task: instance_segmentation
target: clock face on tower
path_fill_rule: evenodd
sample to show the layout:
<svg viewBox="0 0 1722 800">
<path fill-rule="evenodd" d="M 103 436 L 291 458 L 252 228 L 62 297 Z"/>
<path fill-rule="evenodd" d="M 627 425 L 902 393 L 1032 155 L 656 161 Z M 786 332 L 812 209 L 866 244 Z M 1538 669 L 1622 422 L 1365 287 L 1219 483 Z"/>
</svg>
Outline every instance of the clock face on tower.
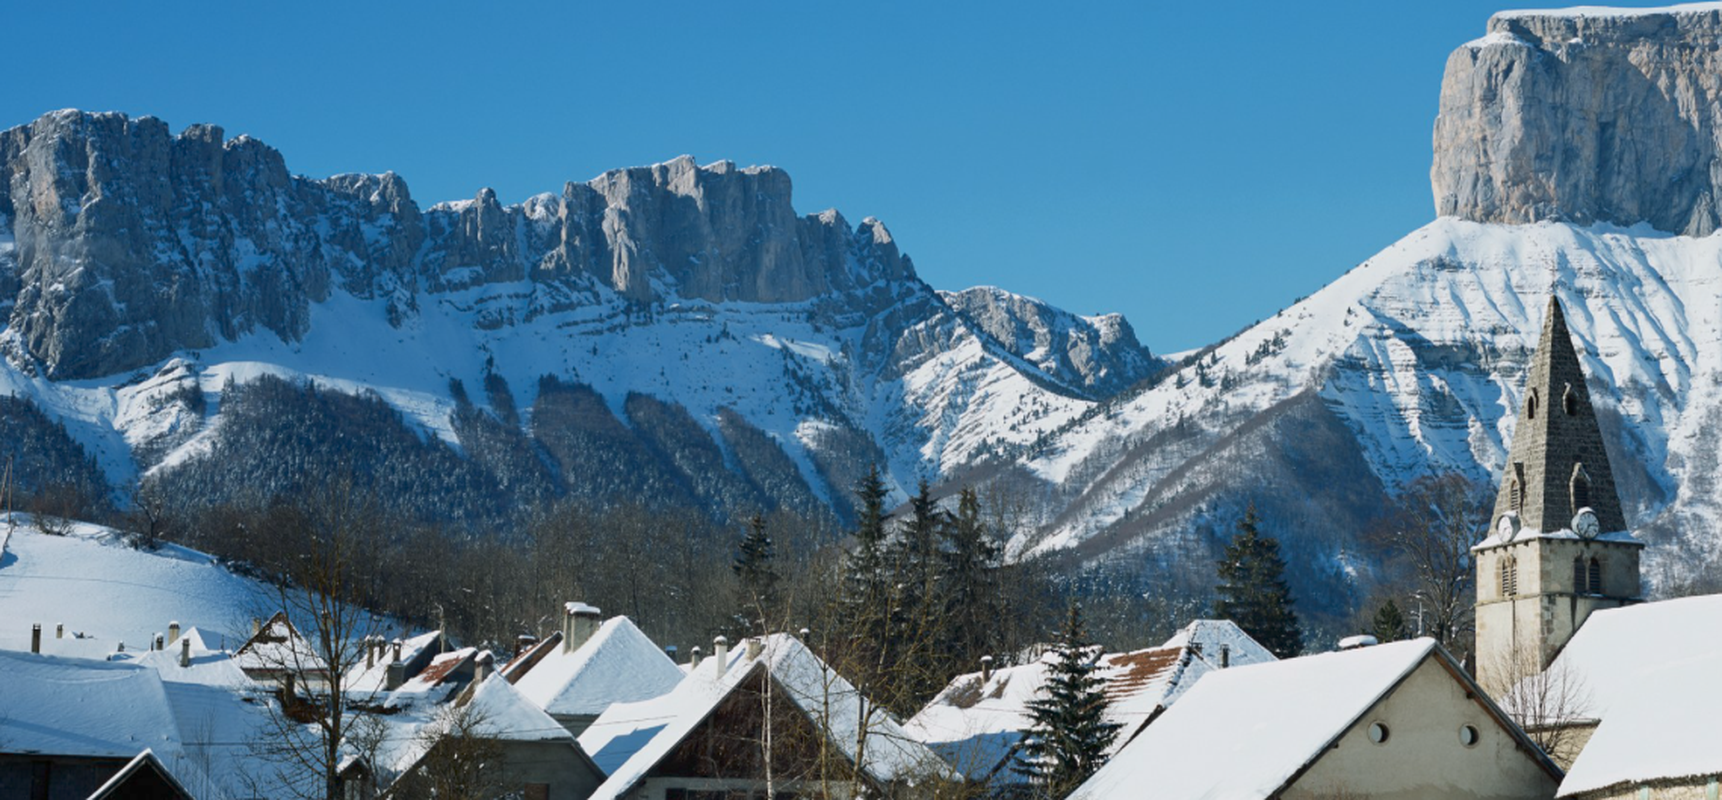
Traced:
<svg viewBox="0 0 1722 800">
<path fill-rule="evenodd" d="M 1589 508 L 1582 508 L 1575 516 L 1572 523 L 1574 531 L 1581 537 L 1588 540 L 1596 537 L 1600 531 L 1599 522 L 1594 512 Z"/>
<path fill-rule="evenodd" d="M 1497 525 L 1498 535 L 1502 541 L 1510 541 L 1514 539 L 1519 529 L 1518 519 L 1516 515 L 1511 513 L 1501 515 Z"/>
</svg>

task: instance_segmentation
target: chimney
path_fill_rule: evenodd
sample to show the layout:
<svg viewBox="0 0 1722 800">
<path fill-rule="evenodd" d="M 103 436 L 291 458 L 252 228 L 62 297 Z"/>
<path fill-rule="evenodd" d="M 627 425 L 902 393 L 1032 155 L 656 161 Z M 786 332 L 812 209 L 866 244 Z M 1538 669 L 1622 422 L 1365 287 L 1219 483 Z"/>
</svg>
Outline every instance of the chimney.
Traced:
<svg viewBox="0 0 1722 800">
<path fill-rule="evenodd" d="M 188 637 L 180 640 L 181 648 L 179 659 L 179 663 L 182 668 L 190 667 L 191 663 L 191 643 Z"/>
<path fill-rule="evenodd" d="M 488 652 L 487 652 L 474 659 L 473 684 L 481 684 L 489 674 L 493 665 L 493 661 Z"/>
<path fill-rule="evenodd" d="M 714 677 L 721 677 L 726 669 L 729 645 L 727 638 L 720 635 L 714 638 L 714 650 L 713 657 L 716 661 L 716 672 Z"/>
<path fill-rule="evenodd" d="M 981 662 L 981 672 L 983 683 L 989 681 L 993 673 L 994 658 L 990 655 L 983 655 L 980 660 Z"/>
<path fill-rule="evenodd" d="M 38 654 L 41 652 L 41 625 L 38 623 L 32 625 L 31 644 L 31 653 Z"/>
<path fill-rule="evenodd" d="M 696 646 L 692 648 L 690 656 L 690 667 L 697 668 L 702 660 L 702 647 Z"/>
<path fill-rule="evenodd" d="M 527 634 L 522 634 L 517 636 L 516 655 L 524 653 L 533 647 L 538 643 L 538 639 L 535 635 Z"/>
<path fill-rule="evenodd" d="M 596 631 L 599 624 L 601 612 L 599 608 L 580 602 L 570 602 L 565 604 L 564 639 L 563 646 L 564 652 L 572 652 L 584 644 Z"/>
<path fill-rule="evenodd" d="M 374 668 L 376 652 L 378 648 L 376 639 L 372 637 L 367 637 L 364 639 L 365 657 L 365 669 L 368 671 Z"/>
<path fill-rule="evenodd" d="M 751 660 L 758 659 L 763 649 L 763 637 L 751 637 L 746 640 L 746 650 L 747 658 Z"/>
<path fill-rule="evenodd" d="M 179 640 L 181 632 L 181 624 L 176 620 L 169 623 L 168 630 L 167 644 L 173 644 Z"/>
<path fill-rule="evenodd" d="M 672 663 L 678 663 L 677 658 L 679 651 L 676 645 L 667 645 L 663 648 L 665 653 Z"/>
<path fill-rule="evenodd" d="M 799 630 L 799 636 L 801 640 L 805 642 L 809 639 L 811 633 L 810 628 L 804 627 Z"/>
<path fill-rule="evenodd" d="M 1230 655 L 1230 646 L 1227 644 L 1222 644 L 1220 651 L 1220 667 L 1223 669 L 1229 667 Z"/>
<path fill-rule="evenodd" d="M 63 623 L 56 623 L 56 639 L 64 639 L 64 627 Z"/>
<path fill-rule="evenodd" d="M 402 641 L 398 638 L 392 641 L 393 652 L 392 653 L 394 663 L 400 663 L 402 660 Z"/>
<path fill-rule="evenodd" d="M 385 690 L 392 691 L 400 687 L 405 682 L 405 664 L 398 660 L 396 660 L 387 665 L 385 685 Z"/>
<path fill-rule="evenodd" d="M 165 649 L 163 633 L 158 632 L 154 634 L 152 650 L 160 651 Z"/>
</svg>

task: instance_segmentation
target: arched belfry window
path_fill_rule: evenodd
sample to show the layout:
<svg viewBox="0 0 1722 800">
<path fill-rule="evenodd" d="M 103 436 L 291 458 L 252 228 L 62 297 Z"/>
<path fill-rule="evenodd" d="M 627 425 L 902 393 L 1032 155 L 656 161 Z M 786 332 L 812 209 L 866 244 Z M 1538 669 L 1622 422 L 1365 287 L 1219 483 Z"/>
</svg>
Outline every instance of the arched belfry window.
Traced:
<svg viewBox="0 0 1722 800">
<path fill-rule="evenodd" d="M 1502 556 L 1499 568 L 1499 582 L 1500 590 L 1499 592 L 1502 597 L 1507 597 L 1512 595 L 1513 591 L 1511 571 L 1511 556 Z"/>
<path fill-rule="evenodd" d="M 1573 563 L 1573 589 L 1574 593 L 1582 594 L 1586 591 L 1587 583 L 1587 569 L 1585 561 L 1582 556 L 1575 556 Z"/>
<path fill-rule="evenodd" d="M 1566 415 L 1571 416 L 1577 415 L 1578 411 L 1578 397 L 1571 384 L 1566 384 L 1562 400 L 1563 409 Z"/>
<path fill-rule="evenodd" d="M 1598 558 L 1593 557 L 1589 560 L 1588 567 L 1588 576 L 1587 585 L 1589 594 L 1599 595 L 1603 594 L 1602 587 L 1602 578 L 1601 565 Z"/>
<path fill-rule="evenodd" d="M 1535 420 L 1538 406 L 1537 403 L 1538 398 L 1535 389 L 1532 389 L 1527 395 L 1525 406 L 1528 420 Z"/>
<path fill-rule="evenodd" d="M 1522 462 L 1514 462 L 1513 467 L 1514 476 L 1511 480 L 1510 487 L 1510 500 L 1511 510 L 1515 513 L 1522 513 L 1524 502 L 1524 466 Z"/>
<path fill-rule="evenodd" d="M 1584 468 L 1582 463 L 1575 463 L 1570 481 L 1571 512 L 1576 515 L 1580 509 L 1591 507 L 1591 482 Z"/>
</svg>

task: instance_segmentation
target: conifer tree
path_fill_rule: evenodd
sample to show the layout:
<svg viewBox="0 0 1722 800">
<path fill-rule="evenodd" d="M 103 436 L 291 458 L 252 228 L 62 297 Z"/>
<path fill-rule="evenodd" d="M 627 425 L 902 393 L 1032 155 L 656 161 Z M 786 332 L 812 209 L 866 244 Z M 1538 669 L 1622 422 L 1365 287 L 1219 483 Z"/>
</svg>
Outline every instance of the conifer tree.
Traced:
<svg viewBox="0 0 1722 800">
<path fill-rule="evenodd" d="M 770 621 L 761 617 L 777 612 L 778 606 L 777 586 L 779 579 L 775 566 L 776 551 L 763 517 L 756 514 L 749 520 L 732 567 L 741 587 L 740 607 L 737 611 L 737 624 L 742 631 L 760 634 L 769 632 Z"/>
<path fill-rule="evenodd" d="M 1002 611 L 999 592 L 998 572 L 1001 552 L 982 518 L 979 496 L 973 488 L 965 487 L 960 494 L 957 512 L 944 527 L 945 541 L 941 579 L 946 621 L 944 648 L 955 666 L 970 668 L 981 656 L 991 654 L 998 640 L 998 620 Z"/>
<path fill-rule="evenodd" d="M 1012 764 L 1013 771 L 1029 779 L 1043 797 L 1064 797 L 1101 767 L 1121 725 L 1104 719 L 1107 706 L 1103 680 L 1095 674 L 1096 649 L 1087 637 L 1078 604 L 1071 604 L 1058 648 L 1058 656 L 1037 698 L 1027 704 L 1033 724 L 1025 732 Z"/>
<path fill-rule="evenodd" d="M 1379 643 L 1385 643 L 1402 640 L 1408 637 L 1408 631 L 1405 618 L 1393 599 L 1388 598 L 1378 609 L 1374 617 L 1372 628 L 1372 633 Z"/>
<path fill-rule="evenodd" d="M 885 501 L 887 490 L 875 465 L 857 484 L 855 491 L 857 498 L 857 526 L 854 532 L 856 544 L 846 560 L 844 574 L 844 600 L 850 611 L 867 612 L 868 616 L 880 609 L 889 595 L 886 561 Z"/>
<path fill-rule="evenodd" d="M 1299 624 L 1292 606 L 1291 592 L 1284 578 L 1285 565 L 1276 539 L 1261 535 L 1258 529 L 1259 521 L 1252 503 L 1239 523 L 1239 533 L 1225 549 L 1224 558 L 1218 562 L 1219 597 L 1215 605 L 1215 616 L 1231 620 L 1279 658 L 1293 657 L 1301 653 L 1303 646 Z"/>
</svg>

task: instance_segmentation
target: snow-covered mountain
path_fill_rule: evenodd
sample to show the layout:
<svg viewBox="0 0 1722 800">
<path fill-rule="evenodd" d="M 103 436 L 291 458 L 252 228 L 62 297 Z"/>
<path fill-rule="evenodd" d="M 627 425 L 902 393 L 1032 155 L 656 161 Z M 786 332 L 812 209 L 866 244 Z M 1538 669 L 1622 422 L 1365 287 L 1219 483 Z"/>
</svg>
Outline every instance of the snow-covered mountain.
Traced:
<svg viewBox="0 0 1722 800">
<path fill-rule="evenodd" d="M 1548 295 L 1560 296 L 1581 350 L 1629 521 L 1654 545 L 1647 553 L 1652 579 L 1685 577 L 1722 557 L 1717 450 L 1722 416 L 1722 256 L 1707 168 L 1721 154 L 1712 121 L 1722 102 L 1714 81 L 1714 43 L 1722 34 L 1722 3 L 1666 10 L 1511 12 L 1490 19 L 1488 35 L 1457 48 L 1448 63 L 1435 130 L 1434 188 L 1440 217 L 1273 317 L 1188 360 L 1152 386 L 1098 406 L 1048 438 L 1010 479 L 1052 494 L 1041 527 L 1012 541 L 1016 553 L 1067 552 L 1086 562 L 1136 559 L 1227 530 L 1246 502 L 1255 502 L 1294 554 L 1294 569 L 1341 587 L 1358 572 L 1358 540 L 1398 488 L 1422 475 L 1453 470 L 1491 483 L 1499 477 Z"/>
<path fill-rule="evenodd" d="M 483 495 L 578 495 L 591 472 L 648 476 L 587 492 L 597 502 L 648 492 L 716 509 L 826 503 L 844 508 L 850 486 L 869 463 L 884 463 L 899 487 L 942 475 L 1028 443 L 1161 367 L 1118 316 L 1083 318 L 996 289 L 940 294 L 921 282 L 883 224 L 870 218 L 853 227 L 836 211 L 797 216 L 787 173 L 771 167 L 699 166 L 690 158 L 614 172 L 506 207 L 491 192 L 421 210 L 395 174 L 309 179 L 289 174 L 281 155 L 257 140 L 197 124 L 174 136 L 161 120 L 65 110 L 0 134 L 0 303 L 8 323 L 0 335 L 0 392 L 29 399 L 93 453 L 115 485 L 199 469 L 239 473 L 271 490 L 293 480 L 263 461 L 288 441 L 237 428 L 270 424 L 245 389 L 267 376 L 383 402 L 427 442 L 399 441 L 391 470 L 459 476 Z M 322 415 L 331 435 L 383 436 L 349 427 L 364 405 Z M 270 412 L 285 417 L 323 401 L 274 393 Z"/>
</svg>

